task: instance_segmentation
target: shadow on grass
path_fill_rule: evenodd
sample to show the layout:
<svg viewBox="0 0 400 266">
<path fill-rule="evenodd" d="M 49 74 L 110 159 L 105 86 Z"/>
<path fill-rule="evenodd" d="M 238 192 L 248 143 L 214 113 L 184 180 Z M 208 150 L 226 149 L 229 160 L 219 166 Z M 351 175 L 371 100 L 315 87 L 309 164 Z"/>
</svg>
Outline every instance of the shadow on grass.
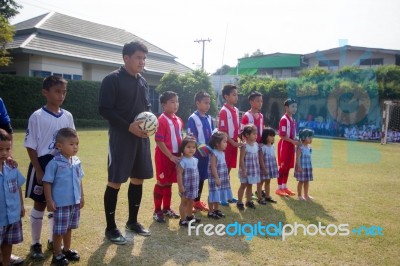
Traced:
<svg viewBox="0 0 400 266">
<path fill-rule="evenodd" d="M 316 224 L 322 220 L 326 220 L 330 222 L 334 222 L 337 221 L 333 216 L 329 214 L 327 210 L 320 204 L 314 200 L 310 201 L 300 201 L 294 198 L 290 197 L 283 197 L 283 201 L 286 203 L 288 207 L 292 209 L 295 215 L 301 219 L 307 221 L 311 224 Z"/>
<path fill-rule="evenodd" d="M 235 220 L 241 220 L 239 214 L 231 211 L 229 207 L 227 208 L 222 207 L 221 210 L 228 216 L 222 219 L 216 220 L 208 218 L 206 212 L 196 214 L 196 217 L 201 218 L 201 223 L 203 227 L 199 226 L 200 230 L 198 235 L 196 235 L 196 229 L 192 229 L 189 233 L 189 228 L 178 226 L 179 219 L 174 219 L 170 220 L 165 224 L 154 222 L 149 226 L 152 233 L 151 237 L 144 239 L 141 250 L 141 255 L 135 258 L 135 264 L 142 265 L 155 265 L 172 264 L 185 265 L 193 263 L 196 264 L 206 264 L 211 261 L 215 261 L 216 257 L 221 256 L 215 254 L 223 254 L 229 258 L 231 255 L 241 257 L 249 253 L 249 242 L 242 237 L 219 236 L 215 234 L 208 236 L 203 231 L 205 224 L 211 224 L 215 226 L 219 224 L 228 224 Z"/>
</svg>

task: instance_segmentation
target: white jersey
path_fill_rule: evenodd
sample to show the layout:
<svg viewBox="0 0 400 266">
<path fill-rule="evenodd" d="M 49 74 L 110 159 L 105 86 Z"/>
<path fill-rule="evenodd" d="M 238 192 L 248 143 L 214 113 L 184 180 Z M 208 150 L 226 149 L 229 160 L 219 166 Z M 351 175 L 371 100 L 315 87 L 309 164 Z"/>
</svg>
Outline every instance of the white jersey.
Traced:
<svg viewBox="0 0 400 266">
<path fill-rule="evenodd" d="M 36 150 L 38 157 L 43 156 L 47 154 L 53 154 L 55 150 L 55 138 L 57 133 L 59 129 L 67 127 L 75 129 L 73 118 L 71 113 L 61 108 L 61 112 L 57 115 L 49 111 L 44 107 L 42 107 L 34 112 L 29 118 L 28 127 L 24 143 L 24 147 L 29 148 Z"/>
</svg>

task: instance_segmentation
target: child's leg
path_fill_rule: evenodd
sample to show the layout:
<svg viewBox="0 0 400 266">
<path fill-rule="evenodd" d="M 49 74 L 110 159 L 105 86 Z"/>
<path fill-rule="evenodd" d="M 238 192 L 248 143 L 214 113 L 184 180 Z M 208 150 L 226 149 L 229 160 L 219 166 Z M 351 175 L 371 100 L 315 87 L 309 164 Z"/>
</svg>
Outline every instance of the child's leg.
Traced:
<svg viewBox="0 0 400 266">
<path fill-rule="evenodd" d="M 179 212 L 181 217 L 183 217 L 183 218 L 187 216 L 186 214 L 187 208 L 187 203 L 186 198 L 183 194 L 181 197 L 181 202 L 179 208 Z"/>
<path fill-rule="evenodd" d="M 213 211 L 218 210 L 219 210 L 219 204 L 220 203 L 216 202 L 214 203 L 213 204 Z"/>
<path fill-rule="evenodd" d="M 154 196 L 154 202 L 155 212 L 160 212 L 161 210 L 163 195 L 163 187 L 157 182 L 154 187 L 153 198 Z"/>
<path fill-rule="evenodd" d="M 304 197 L 308 200 L 312 199 L 314 198 L 310 196 L 308 192 L 309 190 L 309 181 L 305 181 L 304 184 Z"/>
<path fill-rule="evenodd" d="M 62 254 L 61 248 L 63 237 L 63 235 L 61 235 L 53 234 L 53 252 L 54 256 L 58 256 L 58 255 Z"/>
<path fill-rule="evenodd" d="M 246 200 L 247 202 L 251 202 L 252 200 L 252 184 L 246 184 Z M 261 195 L 261 194 L 262 193 L 258 194 Z"/>
<path fill-rule="evenodd" d="M 238 202 L 241 203 L 243 202 L 243 197 L 245 189 L 247 185 L 247 183 L 241 183 L 241 184 L 238 190 Z"/>
<path fill-rule="evenodd" d="M 215 203 L 214 202 L 210 202 L 208 199 L 209 211 L 209 212 L 213 212 L 215 209 L 214 210 Z"/>
<path fill-rule="evenodd" d="M 297 187 L 298 198 L 301 200 L 305 200 L 304 199 L 302 195 L 302 191 L 304 183 L 305 182 L 299 181 Z"/>
<path fill-rule="evenodd" d="M 42 226 L 45 208 L 46 204 L 41 202 L 35 201 L 34 202 L 34 206 L 31 212 L 30 221 L 31 229 L 32 245 L 33 245 L 37 243 L 41 243 L 40 239 L 41 237 Z"/>
<path fill-rule="evenodd" d="M 64 245 L 63 250 L 66 251 L 70 250 L 71 246 L 72 231 L 71 229 L 67 229 L 67 232 L 63 235 L 62 236 L 63 243 Z"/>
<path fill-rule="evenodd" d="M 185 212 L 185 216 L 182 217 L 192 216 L 190 215 L 192 215 L 193 203 L 193 199 L 187 199 L 186 207 Z"/>
<path fill-rule="evenodd" d="M 53 212 L 49 212 L 48 215 L 49 230 L 49 234 L 48 243 L 52 243 L 53 242 L 53 238 L 54 222 L 54 214 Z M 48 244 L 48 248 L 50 248 L 49 246 Z"/>
<path fill-rule="evenodd" d="M 263 182 L 264 184 L 265 180 L 260 181 L 262 182 L 257 183 L 257 197 L 260 201 L 262 198 L 262 190 Z"/>
<path fill-rule="evenodd" d="M 266 196 L 266 198 L 270 198 L 271 197 L 270 194 L 270 179 L 266 179 L 265 181 L 264 179 L 264 189 Z"/>
<path fill-rule="evenodd" d="M 172 184 L 166 184 L 163 188 L 163 195 L 162 200 L 163 206 L 163 210 L 169 210 L 171 209 L 170 204 L 171 206 L 172 190 Z"/>
<path fill-rule="evenodd" d="M 2 265 L 10 265 L 10 258 L 12 251 L 12 245 L 8 244 L 2 243 L 1 247 L 2 257 Z"/>
</svg>

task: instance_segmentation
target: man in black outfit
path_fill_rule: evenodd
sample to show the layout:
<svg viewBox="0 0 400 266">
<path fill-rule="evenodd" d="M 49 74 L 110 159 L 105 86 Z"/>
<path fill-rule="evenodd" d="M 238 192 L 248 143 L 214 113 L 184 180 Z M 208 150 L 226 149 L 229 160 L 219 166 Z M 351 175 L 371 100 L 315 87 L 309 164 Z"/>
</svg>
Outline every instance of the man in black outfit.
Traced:
<svg viewBox="0 0 400 266">
<path fill-rule="evenodd" d="M 139 74 L 143 71 L 148 50 L 146 46 L 139 42 L 131 42 L 124 45 L 122 52 L 124 63 L 118 70 L 112 72 L 104 78 L 101 85 L 99 101 L 99 112 L 109 123 L 108 181 L 104 197 L 104 203 L 107 226 L 105 236 L 113 243 L 121 245 L 128 243 L 125 238 L 118 229 L 115 222 L 115 216 L 118 194 L 121 184 L 126 182 L 130 178 L 128 193 L 129 211 L 129 216 L 126 226 L 126 230 L 135 232 L 140 235 L 149 236 L 150 232 L 137 222 L 137 217 L 141 201 L 143 181 L 153 177 L 153 170 L 151 161 L 150 142 L 147 133 L 139 127 L 140 121 L 134 121 L 135 117 L 141 112 L 150 110 L 148 82 Z"/>
</svg>

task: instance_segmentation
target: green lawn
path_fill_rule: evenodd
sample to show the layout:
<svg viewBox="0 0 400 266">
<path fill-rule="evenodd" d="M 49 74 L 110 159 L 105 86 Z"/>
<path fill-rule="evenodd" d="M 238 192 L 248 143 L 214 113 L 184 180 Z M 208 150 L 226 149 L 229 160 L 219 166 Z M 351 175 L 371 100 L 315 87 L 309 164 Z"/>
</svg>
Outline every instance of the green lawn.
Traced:
<svg viewBox="0 0 400 266">
<path fill-rule="evenodd" d="M 107 130 L 84 130 L 80 131 L 80 150 L 78 155 L 83 163 L 85 173 L 84 184 L 86 205 L 82 211 L 80 228 L 73 231 L 72 247 L 81 253 L 81 261 L 75 265 L 251 265 L 398 265 L 400 257 L 400 198 L 399 194 L 400 176 L 399 166 L 400 146 L 337 140 L 313 139 L 314 180 L 310 186 L 310 193 L 316 199 L 312 202 L 300 202 L 293 198 L 277 198 L 277 205 L 257 206 L 257 210 L 246 210 L 239 213 L 235 206 L 220 208 L 228 215 L 224 220 L 214 221 L 207 218 L 205 213 L 200 214 L 203 223 L 215 224 L 220 223 L 228 224 L 237 221 L 242 224 L 248 223 L 255 224 L 260 220 L 264 225 L 272 223 L 294 224 L 295 222 L 305 224 L 348 224 L 349 230 L 363 225 L 383 227 L 383 236 L 358 236 L 350 232 L 349 236 L 303 236 L 301 230 L 298 236 L 290 236 L 284 241 L 279 237 L 268 237 L 256 236 L 250 241 L 246 241 L 246 236 L 188 236 L 188 231 L 178 227 L 178 220 L 171 220 L 164 224 L 158 224 L 152 220 L 153 206 L 152 194 L 155 178 L 145 182 L 142 203 L 139 216 L 139 221 L 151 230 L 152 236 L 148 238 L 137 236 L 125 246 L 112 245 L 104 239 L 105 220 L 103 210 L 103 194 L 106 186 Z M 25 199 L 27 215 L 23 220 L 25 242 L 14 247 L 14 253 L 20 256 L 28 257 L 30 242 L 30 232 L 29 219 L 32 201 Z M 28 164 L 28 157 L 23 145 L 24 132 L 17 132 L 15 136 L 14 155 L 21 170 L 25 175 Z M 127 184 L 120 190 L 117 214 L 117 225 L 123 230 L 127 217 Z M 176 186 L 174 186 L 172 205 L 177 211 L 179 204 L 179 199 Z M 28 265 L 50 265 L 51 255 L 47 250 L 45 262 L 35 263 L 27 260 Z M 239 184 L 235 168 L 231 179 L 234 195 Z M 47 240 L 48 232 L 47 219 L 44 219 L 43 244 Z M 289 181 L 290 188 L 295 189 L 296 183 L 292 176 Z M 272 189 L 276 189 L 276 182 L 272 181 Z M 207 188 L 202 197 L 206 200 Z"/>
</svg>

